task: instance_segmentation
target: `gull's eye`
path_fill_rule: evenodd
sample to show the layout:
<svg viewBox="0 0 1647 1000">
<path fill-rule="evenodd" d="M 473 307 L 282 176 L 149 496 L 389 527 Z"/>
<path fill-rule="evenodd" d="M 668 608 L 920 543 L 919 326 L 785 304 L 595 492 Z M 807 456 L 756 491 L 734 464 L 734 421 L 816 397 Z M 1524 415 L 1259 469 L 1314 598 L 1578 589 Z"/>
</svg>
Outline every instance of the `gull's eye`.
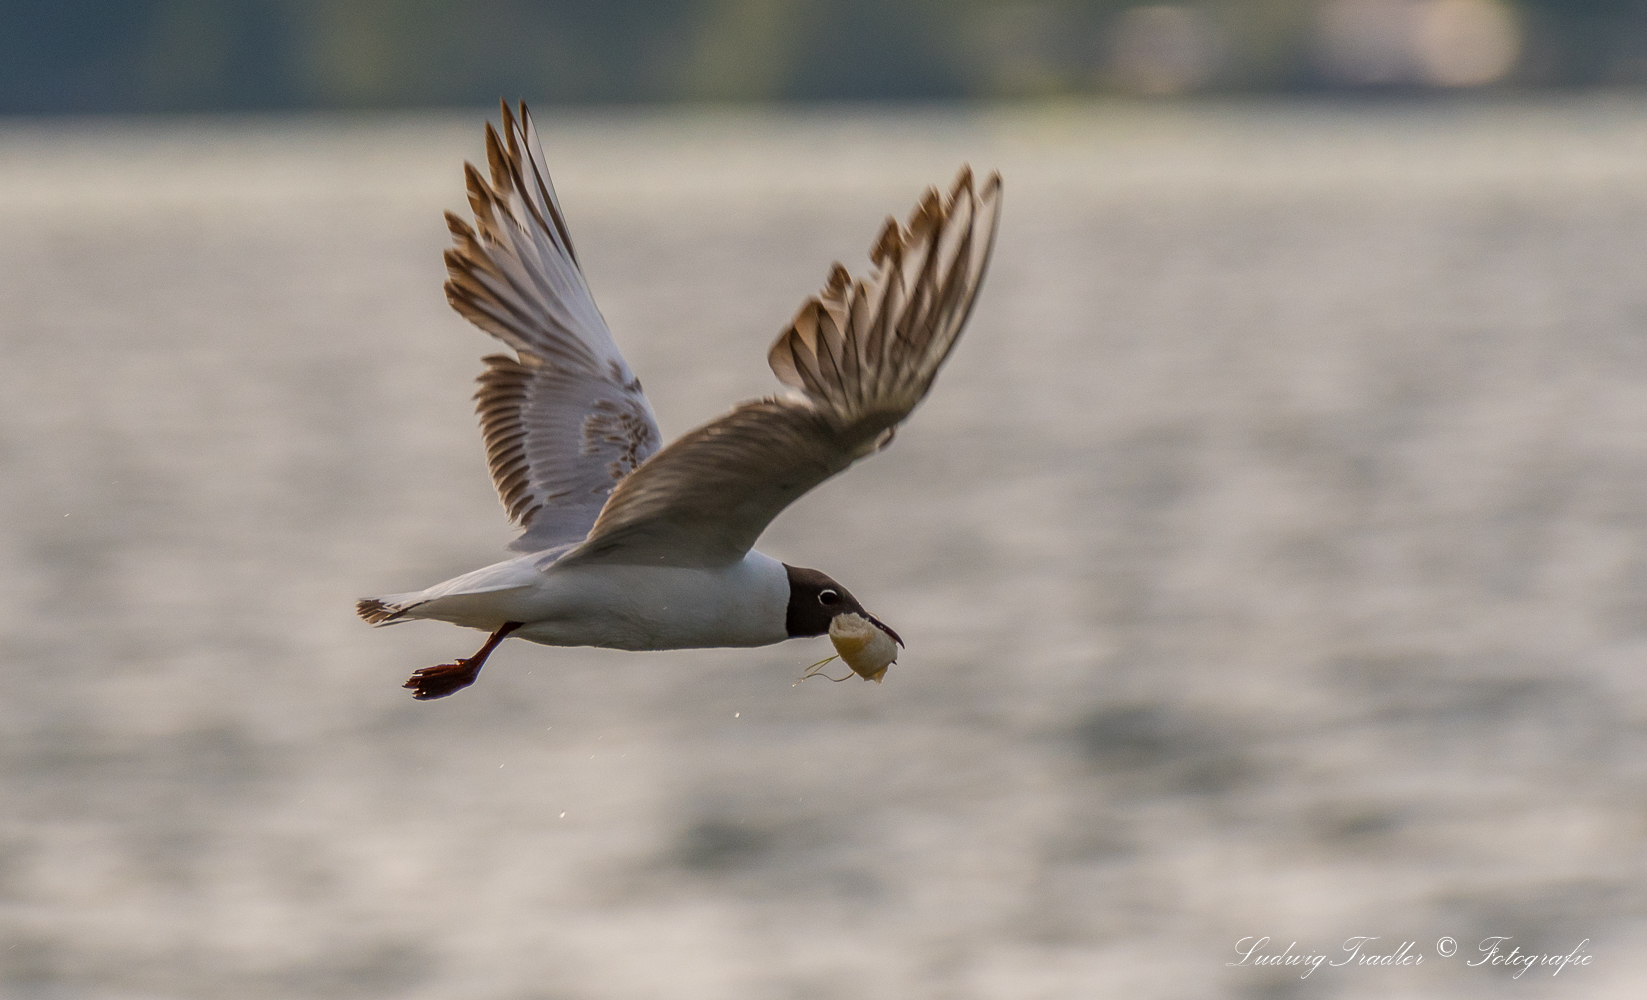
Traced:
<svg viewBox="0 0 1647 1000">
<path fill-rule="evenodd" d="M 840 595 L 836 590 L 827 588 L 819 592 L 818 597 L 818 601 L 825 606 L 834 606 L 840 602 Z"/>
</svg>

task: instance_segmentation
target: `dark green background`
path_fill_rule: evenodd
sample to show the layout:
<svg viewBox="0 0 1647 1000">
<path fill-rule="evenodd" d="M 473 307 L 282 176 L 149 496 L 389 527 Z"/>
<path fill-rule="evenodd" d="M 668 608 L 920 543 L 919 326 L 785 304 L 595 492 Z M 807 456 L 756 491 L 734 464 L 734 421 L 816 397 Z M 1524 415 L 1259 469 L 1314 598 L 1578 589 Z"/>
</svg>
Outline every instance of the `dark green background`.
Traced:
<svg viewBox="0 0 1647 1000">
<path fill-rule="evenodd" d="M 0 1 L 0 113 L 143 112 L 462 105 L 494 101 L 500 94 L 554 102 L 919 99 L 1099 92 L 1108 86 L 1098 68 L 1116 18 L 1137 0 L 1055 0 L 1033 3 L 980 0 L 632 0 L 602 3 L 544 0 L 67 0 L 25 3 Z M 1647 0 L 1513 0 L 1524 36 L 1524 54 L 1505 86 L 1522 87 L 1636 84 L 1647 78 Z M 1201 89 L 1218 91 L 1304 91 L 1335 88 L 1311 66 L 1312 0 L 1207 0 L 1193 5 L 1218 21 L 1224 33 L 1224 68 Z M 1001 71 L 1003 60 L 1029 58 L 1036 69 L 1028 78 Z"/>
</svg>

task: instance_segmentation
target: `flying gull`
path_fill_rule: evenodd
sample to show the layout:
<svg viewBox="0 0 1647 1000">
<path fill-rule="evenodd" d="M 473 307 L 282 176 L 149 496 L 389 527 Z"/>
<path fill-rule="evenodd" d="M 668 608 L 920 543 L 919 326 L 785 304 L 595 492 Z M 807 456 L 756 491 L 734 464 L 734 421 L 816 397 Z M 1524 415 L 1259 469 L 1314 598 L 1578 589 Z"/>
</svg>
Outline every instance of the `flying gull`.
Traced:
<svg viewBox="0 0 1647 1000">
<path fill-rule="evenodd" d="M 902 645 L 895 632 L 866 611 L 847 589 L 820 571 L 787 565 L 752 549 L 770 520 L 810 489 L 890 442 L 895 429 L 924 398 L 967 321 L 990 258 L 1001 202 L 1001 177 L 993 173 L 979 185 L 964 166 L 946 196 L 928 188 L 904 226 L 890 217 L 870 253 L 874 273 L 856 280 L 836 262 L 821 293 L 807 301 L 770 349 L 767 361 L 791 394 L 746 402 L 664 447 L 651 407 L 622 356 L 585 282 L 525 103 L 517 116 L 504 103 L 501 130 L 485 127 L 489 180 L 468 163 L 465 170 L 474 226 L 447 212 L 454 247 L 445 251 L 447 300 L 459 313 L 515 351 L 486 357 L 476 400 L 490 471 L 501 502 L 522 533 L 508 548 L 523 554 L 418 591 L 359 600 L 356 612 L 375 626 L 429 618 L 491 633 L 472 657 L 418 670 L 406 684 L 419 700 L 441 698 L 473 683 L 489 654 L 509 635 L 546 645 L 645 650 L 757 646 L 828 633 L 837 617 L 856 614 Z"/>
</svg>

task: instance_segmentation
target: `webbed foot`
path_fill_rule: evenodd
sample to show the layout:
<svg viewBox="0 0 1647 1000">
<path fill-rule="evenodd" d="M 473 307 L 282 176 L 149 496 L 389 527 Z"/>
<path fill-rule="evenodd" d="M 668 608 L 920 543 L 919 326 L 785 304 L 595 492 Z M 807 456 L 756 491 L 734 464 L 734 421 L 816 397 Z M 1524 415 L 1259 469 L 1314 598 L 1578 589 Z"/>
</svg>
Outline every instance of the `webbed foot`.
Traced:
<svg viewBox="0 0 1647 1000">
<path fill-rule="evenodd" d="M 521 626 L 521 622 L 506 622 L 497 631 L 493 632 L 481 649 L 472 657 L 416 670 L 403 687 L 414 690 L 415 700 L 432 700 L 450 695 L 474 683 L 487 658 L 501 641 Z"/>
<path fill-rule="evenodd" d="M 447 696 L 470 685 L 477 679 L 481 665 L 472 658 L 418 669 L 403 686 L 414 691 L 415 700 L 430 700 Z"/>
</svg>

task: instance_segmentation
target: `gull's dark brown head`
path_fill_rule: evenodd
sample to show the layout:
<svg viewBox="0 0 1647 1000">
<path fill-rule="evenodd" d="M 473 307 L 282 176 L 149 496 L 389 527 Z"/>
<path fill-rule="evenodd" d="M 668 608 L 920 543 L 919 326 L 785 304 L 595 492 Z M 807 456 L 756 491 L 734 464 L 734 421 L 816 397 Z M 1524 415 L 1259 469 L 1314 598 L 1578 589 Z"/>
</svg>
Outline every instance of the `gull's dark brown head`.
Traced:
<svg viewBox="0 0 1647 1000">
<path fill-rule="evenodd" d="M 825 574 L 813 569 L 796 567 L 784 564 L 788 577 L 790 593 L 786 616 L 786 627 L 789 638 L 812 637 L 828 633 L 831 621 L 839 614 L 856 613 L 875 625 L 901 646 L 903 641 L 894 631 L 865 610 L 845 588 Z"/>
</svg>

